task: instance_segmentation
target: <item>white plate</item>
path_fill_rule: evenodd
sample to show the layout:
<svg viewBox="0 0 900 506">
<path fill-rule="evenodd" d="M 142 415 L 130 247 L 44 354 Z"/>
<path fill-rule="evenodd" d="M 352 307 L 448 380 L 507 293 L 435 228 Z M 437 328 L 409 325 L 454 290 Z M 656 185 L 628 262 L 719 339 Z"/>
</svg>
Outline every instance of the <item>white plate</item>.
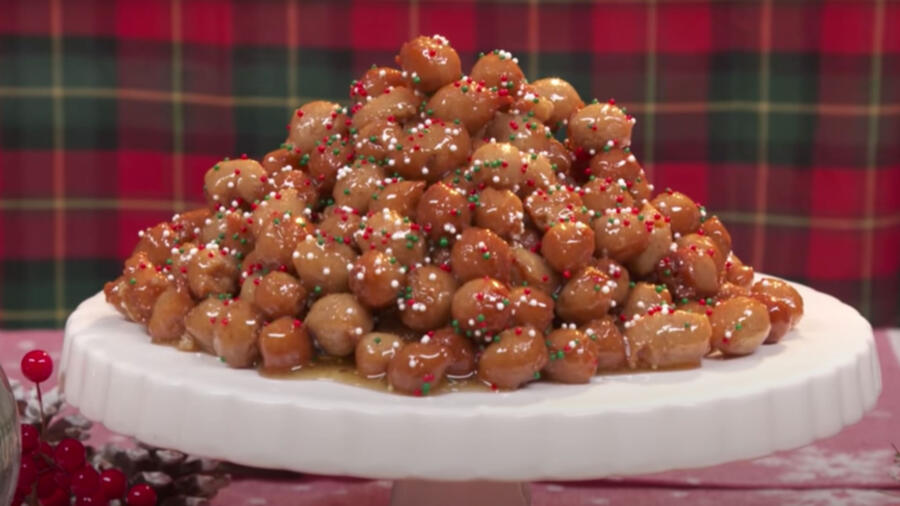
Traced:
<svg viewBox="0 0 900 506">
<path fill-rule="evenodd" d="M 705 360 L 701 369 L 599 376 L 589 385 L 536 384 L 512 393 L 464 392 L 421 398 L 408 397 L 326 381 L 269 380 L 252 370 L 231 370 L 212 356 L 152 345 L 142 327 L 124 320 L 99 294 L 83 302 L 68 320 L 61 369 L 68 401 L 92 419 L 144 442 L 257 467 L 392 479 L 494 480 L 579 479 L 711 465 L 797 447 L 833 434 L 857 420 L 874 405 L 882 387 L 871 326 L 852 308 L 829 296 L 795 284 L 805 300 L 806 316 L 779 344 L 764 347 L 752 356 L 731 360 Z"/>
</svg>

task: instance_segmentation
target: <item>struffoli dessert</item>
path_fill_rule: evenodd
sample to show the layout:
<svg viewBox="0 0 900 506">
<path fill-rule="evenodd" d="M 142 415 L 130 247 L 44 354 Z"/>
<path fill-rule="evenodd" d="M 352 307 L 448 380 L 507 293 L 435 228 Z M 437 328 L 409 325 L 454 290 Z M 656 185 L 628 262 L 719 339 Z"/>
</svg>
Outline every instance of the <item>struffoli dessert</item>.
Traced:
<svg viewBox="0 0 900 506">
<path fill-rule="evenodd" d="M 205 171 L 204 206 L 144 230 L 120 277 L 104 286 L 107 300 L 129 320 L 145 325 L 152 341 L 217 355 L 226 366 L 279 375 L 336 363 L 352 366 L 357 376 L 403 394 L 428 395 L 450 382 L 480 383 L 494 390 L 513 390 L 533 382 L 588 383 L 595 375 L 625 370 L 699 366 L 704 358 L 745 356 L 782 339 L 803 315 L 803 299 L 788 282 L 760 277 L 733 252 L 731 238 L 723 222 L 685 194 L 669 189 L 656 193 L 630 145 L 636 119 L 614 101 L 586 100 L 560 76 L 529 82 L 513 55 L 500 49 L 481 55 L 466 74 L 459 55 L 443 36 L 418 37 L 403 45 L 393 66 L 373 67 L 351 84 L 346 102 L 313 101 L 291 113 L 284 144 L 268 153 L 220 161 Z"/>
</svg>

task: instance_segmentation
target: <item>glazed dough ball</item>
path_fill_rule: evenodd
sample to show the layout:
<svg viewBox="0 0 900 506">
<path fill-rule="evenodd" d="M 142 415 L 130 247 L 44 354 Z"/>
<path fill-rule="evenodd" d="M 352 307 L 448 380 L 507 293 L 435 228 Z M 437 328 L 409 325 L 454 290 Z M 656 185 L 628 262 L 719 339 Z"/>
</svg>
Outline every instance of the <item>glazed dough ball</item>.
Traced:
<svg viewBox="0 0 900 506">
<path fill-rule="evenodd" d="M 586 106 L 573 113 L 569 121 L 568 130 L 569 138 L 574 145 L 589 150 L 601 151 L 606 145 L 623 147 L 631 145 L 631 130 L 635 122 L 634 118 L 626 114 L 618 106 L 608 103 L 595 103 Z"/>
<path fill-rule="evenodd" d="M 555 302 L 551 296 L 539 289 L 520 286 L 511 290 L 510 297 L 512 304 L 512 321 L 514 325 L 525 326 L 531 326 L 537 329 L 545 330 L 552 324 L 554 317 Z"/>
<path fill-rule="evenodd" d="M 795 288 L 785 281 L 773 278 L 764 278 L 755 283 L 751 289 L 754 294 L 764 294 L 769 295 L 775 299 L 783 302 L 789 308 L 791 316 L 791 327 L 795 326 L 803 316 L 804 306 L 803 300 Z"/>
<path fill-rule="evenodd" d="M 627 349 L 624 337 L 610 315 L 599 319 L 591 320 L 578 329 L 588 337 L 588 344 L 594 348 L 597 358 L 597 368 L 601 371 L 613 371 L 623 369 L 627 364 Z"/>
<path fill-rule="evenodd" d="M 400 70 L 388 67 L 373 67 L 366 71 L 364 75 L 358 80 L 352 82 L 350 88 L 350 99 L 357 103 L 364 103 L 371 98 L 376 98 L 390 88 L 402 86 L 411 87 L 412 83 L 410 79 L 406 76 Z"/>
<path fill-rule="evenodd" d="M 510 279 L 511 251 L 509 245 L 495 233 L 487 229 L 472 227 L 465 230 L 454 244 L 451 251 L 451 263 L 455 277 L 462 282 L 481 277 L 490 277 L 506 282 Z"/>
<path fill-rule="evenodd" d="M 385 177 L 384 170 L 379 166 L 367 163 L 360 166 L 351 167 L 347 166 L 338 171 L 333 191 L 335 205 L 356 210 L 363 214 L 369 209 L 370 205 L 375 199 Z"/>
<path fill-rule="evenodd" d="M 262 315 L 249 302 L 241 300 L 231 300 L 226 302 L 224 311 L 218 322 L 214 327 L 213 343 L 213 350 L 229 367 L 244 368 L 253 366 L 259 356 L 258 339 L 260 329 L 262 325 Z"/>
<path fill-rule="evenodd" d="M 585 323 L 593 319 L 601 318 L 606 315 L 612 304 L 612 294 L 616 284 L 607 274 L 592 266 L 588 266 L 583 268 L 571 277 L 561 290 L 556 303 L 556 312 L 559 317 L 568 322 Z"/>
<path fill-rule="evenodd" d="M 482 145 L 473 152 L 471 158 L 471 164 L 464 174 L 468 178 L 476 185 L 484 184 L 499 189 L 508 189 L 517 190 L 523 175 L 522 168 L 526 161 L 519 149 L 508 143 L 491 142 Z"/>
<path fill-rule="evenodd" d="M 415 342 L 404 345 L 388 363 L 387 372 L 388 383 L 393 390 L 410 395 L 428 395 L 433 388 L 439 386 L 451 361 L 446 349 L 437 342 Z"/>
<path fill-rule="evenodd" d="M 668 307 L 627 323 L 625 333 L 630 352 L 628 364 L 632 367 L 649 367 L 655 369 L 661 367 L 692 366 L 698 365 L 703 357 L 709 350 L 712 331 L 706 316 L 679 310 L 673 311 Z"/>
<path fill-rule="evenodd" d="M 381 378 L 386 374 L 389 362 L 405 344 L 404 340 L 396 334 L 383 332 L 370 332 L 362 337 L 357 344 L 355 351 L 355 363 L 358 372 L 366 378 Z"/>
<path fill-rule="evenodd" d="M 667 189 L 667 191 L 659 194 L 650 202 L 657 211 L 670 220 L 671 228 L 674 233 L 684 235 L 696 232 L 700 226 L 701 222 L 701 217 L 700 210 L 697 204 L 687 196 L 681 193 Z"/>
<path fill-rule="evenodd" d="M 436 328 L 447 324 L 450 318 L 452 299 L 457 287 L 456 281 L 451 274 L 435 266 L 423 266 L 415 269 L 408 274 L 405 295 L 401 310 L 401 318 L 404 324 L 413 330 L 424 331 Z"/>
<path fill-rule="evenodd" d="M 262 357 L 262 369 L 269 372 L 286 372 L 296 370 L 308 365 L 313 360 L 315 352 L 306 328 L 301 321 L 290 316 L 282 316 L 264 326 L 260 332 L 259 343 L 260 352 Z"/>
<path fill-rule="evenodd" d="M 629 319 L 637 315 L 644 315 L 651 309 L 665 305 L 671 305 L 673 301 L 670 293 L 666 286 L 662 284 L 655 285 L 647 282 L 637 282 L 628 294 L 625 304 L 622 308 L 622 315 Z"/>
<path fill-rule="evenodd" d="M 712 330 L 711 345 L 726 355 L 745 355 L 753 353 L 766 339 L 769 335 L 771 328 L 768 309 L 765 304 L 753 298 L 742 296 L 737 296 L 720 302 L 713 308 L 712 314 L 709 318 Z"/>
<path fill-rule="evenodd" d="M 401 87 L 390 88 L 381 94 L 369 100 L 354 114 L 352 122 L 354 127 L 358 129 L 364 127 L 374 121 L 381 120 L 396 121 L 402 123 L 415 117 L 423 98 L 421 94 L 410 88 L 399 86 Z"/>
<path fill-rule="evenodd" d="M 425 240 L 419 225 L 389 209 L 382 209 L 381 211 L 365 218 L 362 224 L 364 228 L 359 228 L 353 236 L 360 251 L 377 250 L 382 251 L 395 258 L 402 266 L 411 266 L 422 262 L 425 256 Z"/>
<path fill-rule="evenodd" d="M 431 110 L 434 117 L 450 122 L 458 120 L 466 127 L 470 135 L 474 135 L 493 117 L 496 112 L 505 102 L 496 92 L 491 91 L 489 87 L 478 84 L 471 78 L 465 78 L 443 86 L 430 98 L 426 106 L 426 110 Z"/>
<path fill-rule="evenodd" d="M 452 316 L 460 328 L 478 332 L 482 335 L 499 331 L 506 327 L 511 316 L 510 293 L 506 285 L 494 278 L 480 278 L 470 280 L 461 286 L 453 296 L 451 307 Z"/>
<path fill-rule="evenodd" d="M 394 211 L 403 216 L 407 216 L 414 221 L 417 220 L 417 210 L 419 202 L 425 192 L 426 184 L 424 181 L 409 181 L 392 179 L 388 179 L 375 197 L 372 197 L 368 207 L 371 212 L 376 213 L 386 208 Z"/>
<path fill-rule="evenodd" d="M 239 274 L 237 260 L 213 244 L 207 247 L 198 248 L 192 255 L 187 266 L 187 278 L 190 290 L 194 297 L 201 299 L 213 294 L 234 293 L 237 288 L 237 278 Z"/>
<path fill-rule="evenodd" d="M 335 134 L 342 137 L 347 131 L 347 124 L 346 109 L 336 103 L 318 100 L 310 102 L 297 109 L 292 116 L 288 129 L 289 133 L 285 143 L 289 145 L 299 153 L 308 153 L 314 148 L 317 141 Z"/>
<path fill-rule="evenodd" d="M 249 159 L 237 159 L 218 162 L 206 172 L 204 179 L 204 187 L 209 203 L 229 205 L 233 201 L 239 199 L 246 203 L 251 203 L 262 198 L 270 189 L 271 183 L 266 180 L 266 172 L 257 161 Z"/>
<path fill-rule="evenodd" d="M 559 272 L 570 272 L 588 264 L 592 258 L 595 246 L 594 233 L 590 227 L 581 222 L 577 221 L 573 223 L 560 223 L 548 229 L 544 235 L 541 244 L 541 252 L 543 256 L 552 267 Z"/>
<path fill-rule="evenodd" d="M 188 311 L 184 318 L 184 324 L 186 333 L 193 338 L 199 348 L 209 353 L 214 353 L 213 345 L 214 335 L 215 329 L 220 317 L 225 313 L 225 309 L 224 301 L 216 297 L 210 297 L 205 299 Z"/>
<path fill-rule="evenodd" d="M 502 331 L 491 345 L 487 347 L 479 359 L 477 374 L 479 379 L 493 388 L 502 389 L 516 389 L 530 382 L 540 378 L 540 372 L 548 362 L 548 353 L 542 333 L 532 327 L 515 327 Z"/>
<path fill-rule="evenodd" d="M 472 218 L 472 214 L 466 198 L 460 191 L 445 184 L 439 182 L 428 187 L 422 196 L 417 207 L 417 215 L 418 221 L 433 240 L 446 239 L 447 243 L 459 233 L 469 226 Z"/>
<path fill-rule="evenodd" d="M 434 331 L 429 331 L 427 335 L 428 339 L 441 345 L 450 358 L 450 363 L 447 368 L 446 373 L 448 377 L 457 378 L 464 378 L 469 377 L 475 373 L 477 363 L 476 360 L 476 351 L 474 346 L 470 340 L 464 337 L 456 330 L 450 327 L 444 327 Z"/>
<path fill-rule="evenodd" d="M 372 318 L 367 309 L 358 302 L 354 296 L 348 293 L 328 294 L 318 300 L 312 305 L 306 318 L 307 329 L 319 347 L 326 353 L 332 356 L 341 357 L 349 355 L 353 353 L 360 338 L 373 329 L 374 325 Z"/>
<path fill-rule="evenodd" d="M 300 315 L 305 306 L 307 291 L 299 281 L 293 276 L 284 272 L 274 271 L 263 276 L 258 282 L 254 291 L 252 302 L 265 316 L 271 319 L 276 319 L 283 316 L 295 317 Z"/>
<path fill-rule="evenodd" d="M 541 290 L 548 295 L 554 293 L 560 285 L 559 277 L 543 257 L 522 247 L 514 247 L 512 250 L 512 285 L 531 287 Z"/>
<path fill-rule="evenodd" d="M 185 328 L 184 320 L 187 313 L 194 307 L 194 303 L 187 289 L 176 285 L 171 285 L 161 293 L 154 303 L 152 313 L 147 325 L 147 329 L 152 341 L 157 343 L 170 342 L 177 340 L 184 334 Z"/>
<path fill-rule="evenodd" d="M 598 364 L 597 349 L 589 343 L 590 339 L 582 331 L 567 328 L 554 330 L 547 337 L 549 353 L 549 360 L 544 369 L 547 377 L 552 381 L 564 383 L 588 383 L 596 371 Z"/>
<path fill-rule="evenodd" d="M 506 240 L 512 240 L 521 236 L 524 232 L 524 208 L 520 199 L 511 191 L 486 187 L 479 195 L 478 204 L 475 210 L 475 226 L 490 230 Z"/>
<path fill-rule="evenodd" d="M 525 79 L 524 74 L 518 64 L 517 59 L 507 52 L 499 49 L 485 54 L 477 60 L 471 71 L 471 79 L 488 87 L 496 87 L 502 92 L 510 95 Z"/>
<path fill-rule="evenodd" d="M 648 246 L 651 232 L 643 221 L 648 214 L 635 208 L 624 210 L 620 209 L 608 209 L 605 213 L 594 220 L 594 233 L 596 245 L 596 253 L 601 256 L 607 256 L 621 263 L 626 263 L 641 254 Z"/>
<path fill-rule="evenodd" d="M 375 250 L 371 250 L 366 252 L 358 258 L 349 275 L 349 287 L 360 302 L 371 308 L 378 308 L 388 306 L 395 300 L 405 284 L 405 277 L 402 267 L 395 262 L 391 262 L 389 256 L 383 252 Z"/>
<path fill-rule="evenodd" d="M 445 85 L 459 79 L 462 73 L 459 56 L 444 37 L 437 35 L 431 37 L 420 36 L 403 44 L 396 61 L 410 76 L 415 86 L 425 92 L 433 92 Z"/>
<path fill-rule="evenodd" d="M 546 97 L 552 102 L 553 107 L 552 112 L 546 123 L 556 129 L 568 123 L 568 120 L 575 111 L 585 106 L 584 103 L 577 92 L 571 84 L 564 80 L 556 77 L 538 79 L 531 84 L 535 92 L 541 96 Z"/>
</svg>

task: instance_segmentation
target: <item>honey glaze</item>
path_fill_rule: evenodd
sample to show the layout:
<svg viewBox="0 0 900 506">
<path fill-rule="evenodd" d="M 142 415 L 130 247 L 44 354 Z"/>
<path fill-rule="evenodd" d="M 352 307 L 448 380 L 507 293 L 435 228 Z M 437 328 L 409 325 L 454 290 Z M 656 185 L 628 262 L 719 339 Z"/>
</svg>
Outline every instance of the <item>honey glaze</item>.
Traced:
<svg viewBox="0 0 900 506">
<path fill-rule="evenodd" d="M 384 375 L 377 377 L 369 378 L 359 373 L 351 359 L 319 356 L 316 360 L 304 367 L 290 371 L 269 371 L 259 368 L 259 374 L 270 379 L 312 381 L 331 381 L 383 392 L 393 392 Z M 428 395 L 436 395 L 455 392 L 488 392 L 492 389 L 473 375 L 465 378 L 446 377 L 437 385 L 431 389 Z"/>
</svg>

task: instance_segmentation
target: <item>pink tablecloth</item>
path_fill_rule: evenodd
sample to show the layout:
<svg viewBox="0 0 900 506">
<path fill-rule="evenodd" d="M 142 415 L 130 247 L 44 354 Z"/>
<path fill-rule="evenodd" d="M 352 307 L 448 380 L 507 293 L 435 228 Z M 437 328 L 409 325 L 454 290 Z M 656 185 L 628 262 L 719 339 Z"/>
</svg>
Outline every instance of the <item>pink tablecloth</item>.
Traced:
<svg viewBox="0 0 900 506">
<path fill-rule="evenodd" d="M 877 405 L 862 421 L 835 436 L 796 450 L 783 452 L 762 458 L 700 469 L 668 472 L 642 476 L 577 482 L 542 482 L 533 485 L 533 505 L 538 506 L 681 504 L 694 506 L 713 505 L 874 505 L 900 504 L 900 468 L 890 443 L 900 444 L 900 330 L 881 330 L 876 332 L 884 389 Z M 391 482 L 260 471 L 234 477 L 234 482 L 220 492 L 212 503 L 218 505 L 273 505 L 386 506 L 389 499 Z M 59 331 L 0 332 L 0 363 L 10 377 L 20 378 L 19 359 L 25 351 L 37 347 L 45 349 L 58 359 L 63 334 Z M 94 433 L 102 439 L 121 437 L 98 428 Z"/>
</svg>

